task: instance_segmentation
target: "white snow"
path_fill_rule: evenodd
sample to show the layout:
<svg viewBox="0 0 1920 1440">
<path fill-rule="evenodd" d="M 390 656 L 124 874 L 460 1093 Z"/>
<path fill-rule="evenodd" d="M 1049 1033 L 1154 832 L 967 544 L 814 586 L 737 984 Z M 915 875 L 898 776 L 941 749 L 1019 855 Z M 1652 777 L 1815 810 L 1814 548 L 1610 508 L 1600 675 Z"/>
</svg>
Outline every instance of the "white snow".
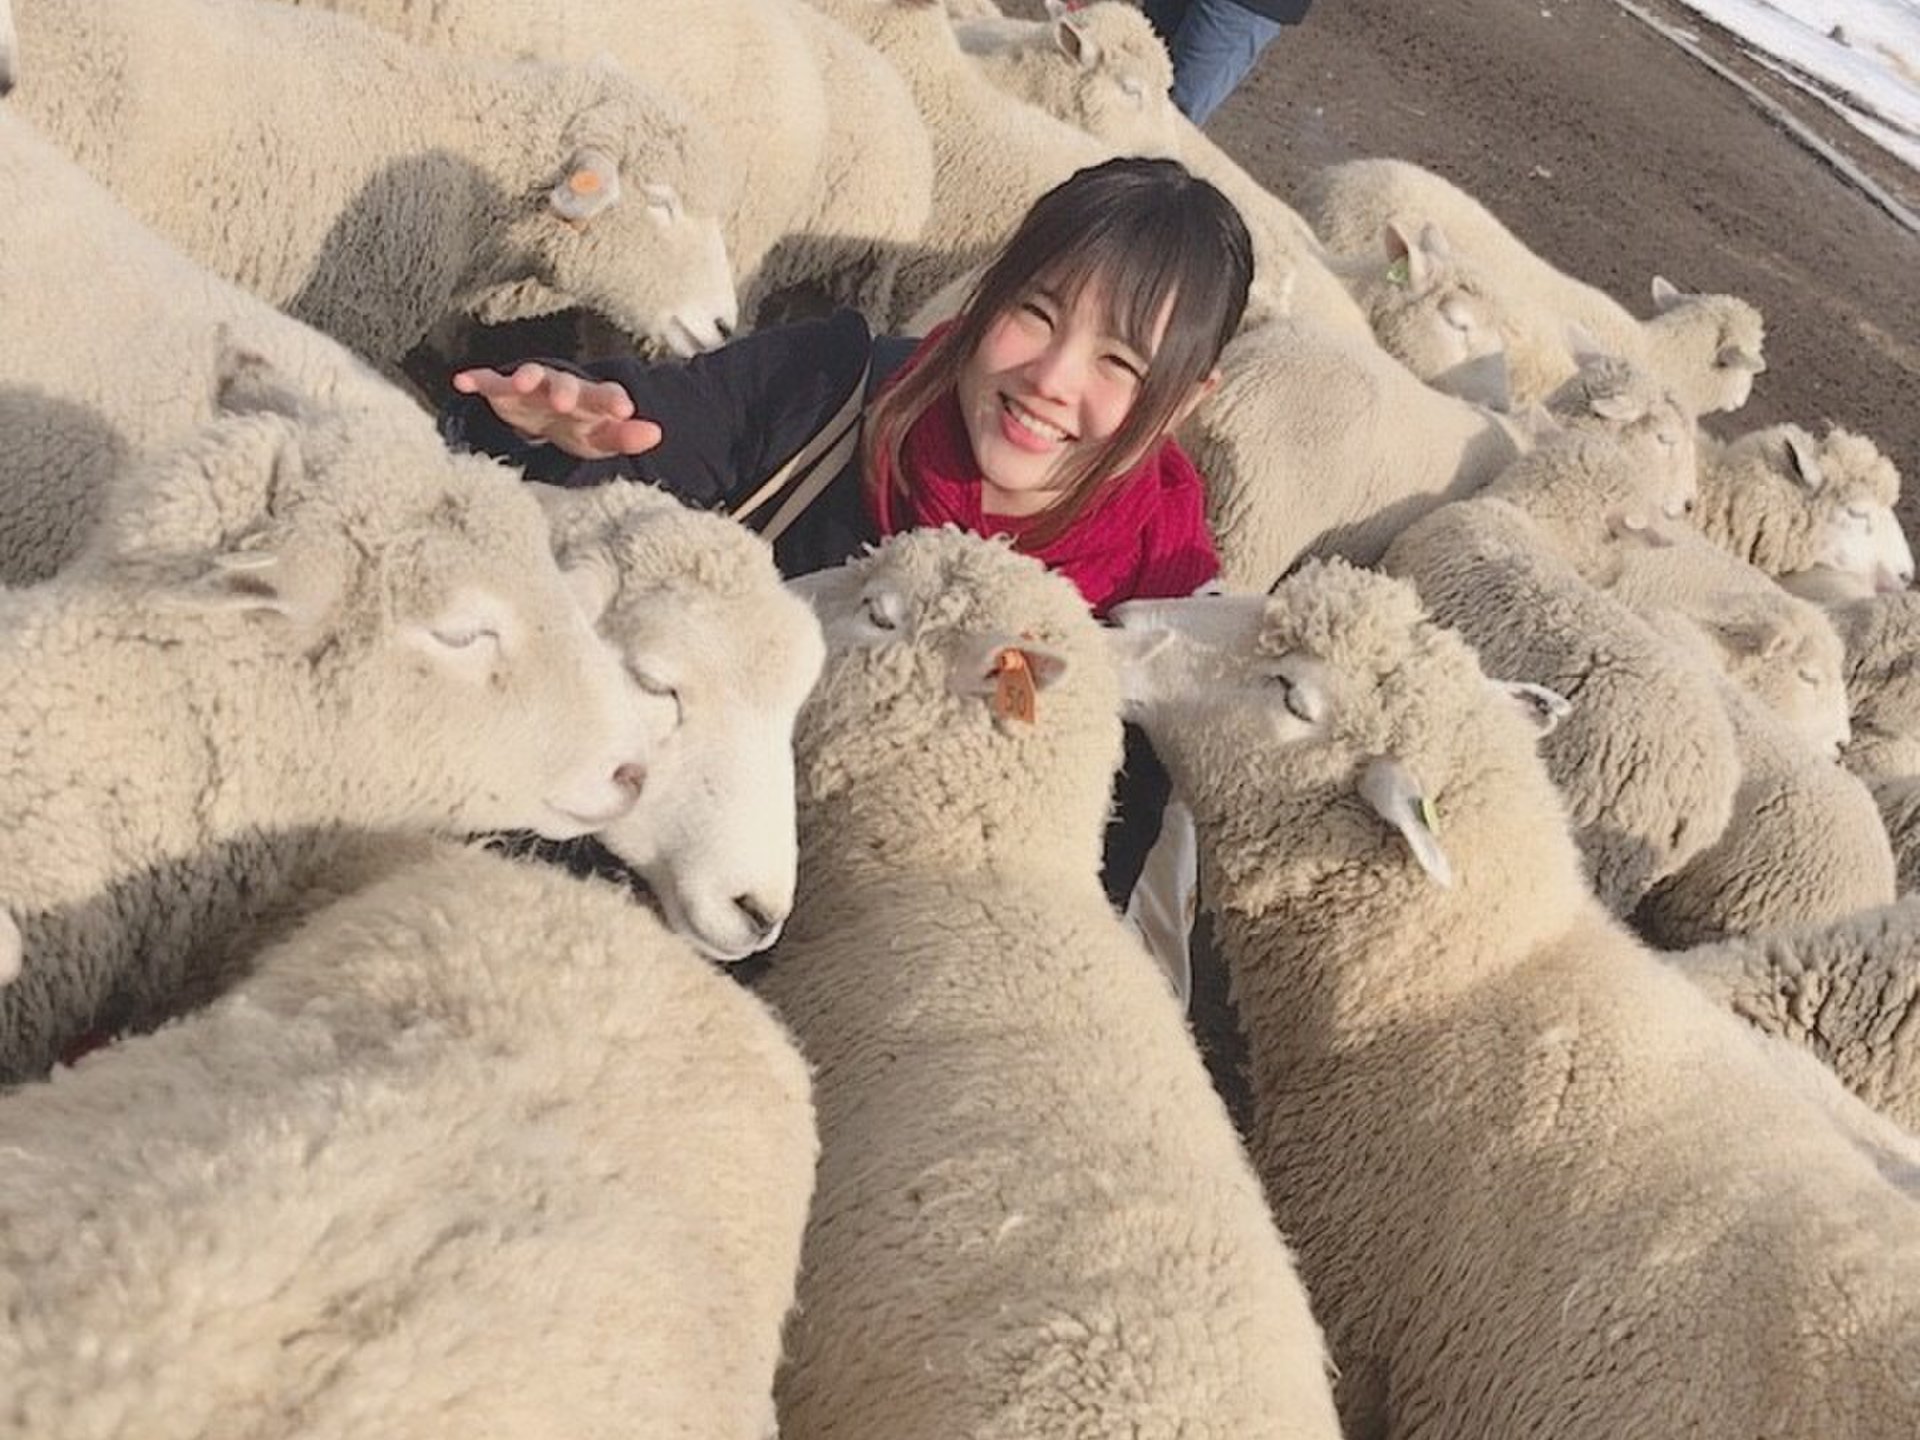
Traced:
<svg viewBox="0 0 1920 1440">
<path fill-rule="evenodd" d="M 1745 40 L 1751 54 L 1822 99 L 1884 150 L 1920 171 L 1920 0 L 1681 0 L 1690 9 Z"/>
</svg>

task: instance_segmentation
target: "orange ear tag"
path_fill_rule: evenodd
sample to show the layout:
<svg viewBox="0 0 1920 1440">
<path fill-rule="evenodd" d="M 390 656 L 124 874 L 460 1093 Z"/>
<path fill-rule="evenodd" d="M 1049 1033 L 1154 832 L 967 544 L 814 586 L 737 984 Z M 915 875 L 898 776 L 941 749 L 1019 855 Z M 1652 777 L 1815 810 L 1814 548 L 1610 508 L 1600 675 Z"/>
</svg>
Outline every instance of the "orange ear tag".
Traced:
<svg viewBox="0 0 1920 1440">
<path fill-rule="evenodd" d="M 571 173 L 566 181 L 569 190 L 575 195 L 584 198 L 594 195 L 602 188 L 601 177 L 592 169 L 580 169 Z"/>
<path fill-rule="evenodd" d="M 1035 720 L 1037 691 L 1033 675 L 1024 651 L 1009 646 L 1000 652 L 994 670 L 995 683 L 990 707 L 996 718 L 1012 718 L 1030 724 Z"/>
</svg>

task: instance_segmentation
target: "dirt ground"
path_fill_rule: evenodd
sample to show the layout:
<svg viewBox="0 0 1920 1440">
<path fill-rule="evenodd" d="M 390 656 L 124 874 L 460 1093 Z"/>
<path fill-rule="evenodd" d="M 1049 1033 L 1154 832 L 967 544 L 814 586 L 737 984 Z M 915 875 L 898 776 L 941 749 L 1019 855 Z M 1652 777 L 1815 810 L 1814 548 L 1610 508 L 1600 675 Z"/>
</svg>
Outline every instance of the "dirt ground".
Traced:
<svg viewBox="0 0 1920 1440">
<path fill-rule="evenodd" d="M 1542 255 L 1647 315 L 1650 277 L 1661 273 L 1685 289 L 1733 292 L 1757 304 L 1766 318 L 1769 367 L 1744 410 L 1709 422 L 1723 436 L 1790 419 L 1816 429 L 1832 422 L 1871 436 L 1894 459 L 1907 483 L 1902 512 L 1910 535 L 1920 537 L 1920 240 L 1772 120 L 1747 96 L 1609 0 L 1320 0 L 1300 26 L 1285 30 L 1209 124 L 1209 134 L 1282 198 L 1317 167 L 1358 156 L 1395 155 L 1441 172 L 1476 196 Z M 1711 55 L 1753 81 L 1914 211 L 1920 211 L 1920 175 L 1879 153 L 1836 115 L 1741 57 L 1737 41 L 1668 0 L 1638 0 L 1641 8 L 1692 33 Z"/>
</svg>

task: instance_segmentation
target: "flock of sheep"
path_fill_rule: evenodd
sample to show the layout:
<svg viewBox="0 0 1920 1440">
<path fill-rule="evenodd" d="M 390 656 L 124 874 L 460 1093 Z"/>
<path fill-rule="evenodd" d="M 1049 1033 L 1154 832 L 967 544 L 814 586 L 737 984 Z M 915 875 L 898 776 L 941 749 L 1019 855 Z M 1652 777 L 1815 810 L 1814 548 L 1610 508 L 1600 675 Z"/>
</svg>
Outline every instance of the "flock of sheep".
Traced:
<svg viewBox="0 0 1920 1440">
<path fill-rule="evenodd" d="M 1336 165 L 1285 205 L 1171 110 L 1165 51 L 1121 0 L 1029 22 L 977 0 L 0 0 L 0 850 L 0 1437 L 765 1436 L 1700 1437 L 1911 1440 L 1920 1421 L 1920 899 L 1920 612 L 1891 463 L 1863 436 L 1784 425 L 1715 441 L 1696 417 L 1739 408 L 1764 365 L 1761 317 L 1742 300 L 1654 285 L 1650 320 L 1551 269 L 1442 178 L 1388 159 Z M 693 352 L 794 303 L 857 304 L 880 329 L 930 324 L 1038 192 L 1118 152 L 1177 154 L 1243 207 L 1259 259 L 1255 302 L 1185 440 L 1208 476 L 1229 594 L 1122 607 L 1111 629 L 1029 558 L 952 530 L 901 536 L 839 570 L 783 585 L 757 536 L 635 485 L 557 492 L 445 446 L 397 367 L 459 326 L 578 308 L 662 351 Z M 1197 819 L 1206 902 L 1250 1046 L 1251 1122 L 1235 1132 L 1165 982 L 1097 878 L 1122 714 L 1145 724 Z M 507 830 L 601 841 L 655 899 L 466 841 Z M 1010 665 L 1033 678 L 1031 720 L 995 703 Z M 714 966 L 766 950 L 772 963 L 748 989 Z"/>
</svg>

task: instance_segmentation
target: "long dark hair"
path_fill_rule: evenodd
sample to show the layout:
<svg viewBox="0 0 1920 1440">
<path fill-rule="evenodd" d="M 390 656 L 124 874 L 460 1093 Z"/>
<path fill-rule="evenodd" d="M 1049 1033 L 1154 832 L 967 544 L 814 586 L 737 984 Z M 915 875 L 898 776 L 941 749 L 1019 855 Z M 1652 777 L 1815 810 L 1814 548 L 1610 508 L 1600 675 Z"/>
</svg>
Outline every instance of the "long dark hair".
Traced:
<svg viewBox="0 0 1920 1440">
<path fill-rule="evenodd" d="M 961 370 L 994 322 L 1040 288 L 1069 310 L 1089 282 L 1096 283 L 1105 299 L 1109 330 L 1150 361 L 1143 383 L 1119 429 L 1065 477 L 1057 496 L 1019 536 L 1020 549 L 1039 550 L 1058 538 L 1161 438 L 1194 388 L 1212 372 L 1245 307 L 1253 267 L 1250 237 L 1240 214 L 1221 192 L 1174 160 L 1124 157 L 1082 169 L 1040 197 L 974 287 L 952 324 L 918 363 L 872 405 L 862 438 L 864 470 L 869 486 L 888 475 L 903 494 L 912 485 L 901 460 L 906 434 L 931 405 L 955 387 Z M 1155 348 L 1154 329 L 1171 302 L 1167 329 Z"/>
</svg>

